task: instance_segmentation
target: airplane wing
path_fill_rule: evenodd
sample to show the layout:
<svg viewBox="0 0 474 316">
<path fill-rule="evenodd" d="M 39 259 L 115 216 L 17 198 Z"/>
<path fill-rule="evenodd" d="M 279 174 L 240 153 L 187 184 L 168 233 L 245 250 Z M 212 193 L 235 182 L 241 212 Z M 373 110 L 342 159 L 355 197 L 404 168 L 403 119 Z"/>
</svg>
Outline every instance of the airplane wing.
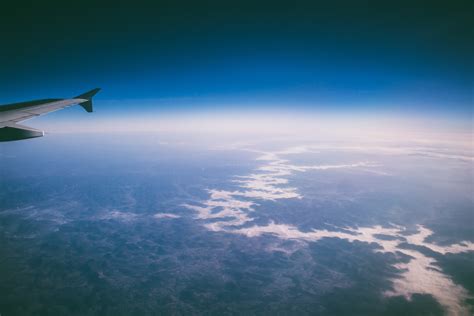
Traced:
<svg viewBox="0 0 474 316">
<path fill-rule="evenodd" d="M 92 97 L 101 90 L 97 88 L 71 99 L 44 99 L 6 105 L 0 106 L 0 141 L 12 141 L 44 136 L 44 132 L 42 131 L 18 124 L 20 122 L 45 114 L 79 104 L 88 112 L 93 112 Z"/>
</svg>

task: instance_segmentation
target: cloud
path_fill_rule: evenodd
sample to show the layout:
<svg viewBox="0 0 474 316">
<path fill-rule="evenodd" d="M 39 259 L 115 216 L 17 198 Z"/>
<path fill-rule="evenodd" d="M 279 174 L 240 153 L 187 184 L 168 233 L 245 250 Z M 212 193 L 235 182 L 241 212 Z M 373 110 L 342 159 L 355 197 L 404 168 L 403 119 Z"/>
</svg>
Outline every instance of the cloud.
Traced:
<svg viewBox="0 0 474 316">
<path fill-rule="evenodd" d="M 398 263 L 393 266 L 400 271 L 400 278 L 393 279 L 393 289 L 384 293 L 387 296 L 403 296 L 410 300 L 413 294 L 419 293 L 432 295 L 447 311 L 451 315 L 470 315 L 467 309 L 462 302 L 470 297 L 467 291 L 461 286 L 456 284 L 446 275 L 442 271 L 435 260 L 419 251 L 403 248 L 401 244 L 406 243 L 411 245 L 425 247 L 440 254 L 465 252 L 474 251 L 474 243 L 467 241 L 447 246 L 442 246 L 425 241 L 433 232 L 426 227 L 418 226 L 418 232 L 407 236 L 403 234 L 405 230 L 401 227 L 396 228 L 376 226 L 372 227 L 345 228 L 346 232 L 322 230 L 315 230 L 308 232 L 303 232 L 292 225 L 270 223 L 264 226 L 255 225 L 250 227 L 231 230 L 226 231 L 230 233 L 240 234 L 250 237 L 256 237 L 267 234 L 283 239 L 294 240 L 303 240 L 311 242 L 316 242 L 324 238 L 336 238 L 346 240 L 350 242 L 358 241 L 370 244 L 375 244 L 379 247 L 374 251 L 385 253 L 401 253 L 411 257 L 407 263 Z M 380 239 L 380 235 L 395 237 L 390 240 Z"/>
<path fill-rule="evenodd" d="M 307 147 L 301 146 L 297 147 L 293 147 L 277 152 L 266 152 L 251 150 L 260 154 L 256 159 L 266 163 L 256 169 L 255 173 L 243 176 L 236 176 L 232 181 L 237 184 L 240 189 L 232 191 L 209 189 L 210 198 L 197 205 L 185 204 L 184 206 L 196 212 L 197 214 L 196 218 L 203 220 L 214 220 L 205 226 L 214 231 L 223 230 L 227 227 L 234 226 L 239 226 L 254 220 L 248 215 L 254 211 L 254 206 L 258 205 L 257 200 L 268 200 L 272 201 L 282 199 L 302 198 L 296 188 L 288 186 L 288 180 L 286 177 L 296 172 L 305 172 L 311 170 L 316 170 L 323 171 L 337 169 L 350 169 L 357 168 L 363 171 L 380 165 L 372 162 L 360 162 L 344 164 L 330 165 L 294 165 L 279 156 L 301 153 L 308 151 Z M 219 218 L 221 221 L 214 221 Z"/>
<path fill-rule="evenodd" d="M 266 162 L 256 170 L 256 172 L 249 175 L 241 176 L 236 176 L 232 181 L 237 184 L 240 189 L 232 191 L 220 190 L 208 190 L 210 196 L 208 200 L 200 202 L 201 205 L 197 205 L 185 204 L 184 206 L 196 212 L 198 219 L 207 220 L 215 220 L 211 223 L 205 226 L 212 230 L 223 230 L 229 226 L 240 226 L 253 220 L 249 215 L 254 210 L 253 207 L 258 204 L 255 200 L 268 200 L 272 201 L 282 199 L 302 198 L 296 188 L 288 186 L 288 180 L 286 177 L 291 175 L 296 172 L 305 172 L 311 170 L 316 170 L 323 171 L 335 169 L 349 169 L 358 168 L 364 171 L 380 165 L 372 162 L 360 162 L 344 164 L 330 165 L 293 165 L 286 159 L 281 158 L 280 156 L 302 153 L 309 151 L 308 147 L 302 146 L 298 146 L 275 152 L 266 152 L 249 149 L 251 151 L 261 154 L 255 160 Z M 221 219 L 221 221 L 214 221 L 217 219 Z"/>
<path fill-rule="evenodd" d="M 471 144 L 467 145 L 461 145 L 454 148 L 450 147 L 445 144 L 438 146 L 422 146 L 418 145 L 410 146 L 391 146 L 369 145 L 364 146 L 342 145 L 332 145 L 315 145 L 307 146 L 307 151 L 324 150 L 347 151 L 382 154 L 383 155 L 405 155 L 403 156 L 411 155 L 442 159 L 449 159 L 467 162 L 474 162 L 473 149 Z"/>
<path fill-rule="evenodd" d="M 317 152 L 314 147 L 300 146 L 274 152 L 266 152 L 251 150 L 260 154 L 256 161 L 264 162 L 253 174 L 242 176 L 236 176 L 233 180 L 240 189 L 232 191 L 220 190 L 209 190 L 210 197 L 198 205 L 184 205 L 197 213 L 196 218 L 205 222 L 204 226 L 210 230 L 242 235 L 253 238 L 268 234 L 284 240 L 292 240 L 306 242 L 317 242 L 325 238 L 338 238 L 352 243 L 356 241 L 376 245 L 375 252 L 398 254 L 405 254 L 411 259 L 407 262 L 397 263 L 393 266 L 399 270 L 399 278 L 393 279 L 393 288 L 383 294 L 387 296 L 403 296 L 410 300 L 412 294 L 419 293 L 432 295 L 446 310 L 451 315 L 467 315 L 468 311 L 462 302 L 470 297 L 466 290 L 452 281 L 437 265 L 436 260 L 416 250 L 403 248 L 404 244 L 427 248 L 439 254 L 456 253 L 474 251 L 474 243 L 468 241 L 446 246 L 442 246 L 426 241 L 433 232 L 419 224 L 417 234 L 405 235 L 406 228 L 400 226 L 346 227 L 342 230 L 323 230 L 301 231 L 295 226 L 272 222 L 266 225 L 250 225 L 253 221 L 251 215 L 260 200 L 271 200 L 303 198 L 295 187 L 289 186 L 287 177 L 296 172 L 306 172 L 311 170 L 326 171 L 342 169 L 357 169 L 366 172 L 374 172 L 381 175 L 387 174 L 374 168 L 381 166 L 375 162 L 363 161 L 342 164 L 320 165 L 295 165 L 281 156 L 312 152 Z M 414 152 L 399 148 L 395 152 L 406 154 Z M 386 152 L 387 148 L 375 148 L 380 152 Z M 346 148 L 341 150 L 360 150 L 360 148 Z M 279 247 L 274 251 L 281 251 Z M 388 239 L 382 236 L 393 237 Z"/>
<path fill-rule="evenodd" d="M 180 216 L 175 214 L 167 213 L 157 213 L 153 215 L 154 218 L 159 219 L 176 219 L 182 217 Z"/>
<path fill-rule="evenodd" d="M 115 210 L 114 210 L 104 214 L 99 217 L 100 220 L 117 220 L 125 222 L 130 222 L 135 220 L 138 216 L 137 214 L 128 212 L 122 212 Z"/>
</svg>

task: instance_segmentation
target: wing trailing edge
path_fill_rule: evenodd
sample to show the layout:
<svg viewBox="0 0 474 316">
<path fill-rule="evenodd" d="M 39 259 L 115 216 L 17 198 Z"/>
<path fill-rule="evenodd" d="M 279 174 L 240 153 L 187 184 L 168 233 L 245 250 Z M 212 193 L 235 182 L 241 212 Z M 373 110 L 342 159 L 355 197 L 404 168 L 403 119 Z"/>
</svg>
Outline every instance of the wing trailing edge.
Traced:
<svg viewBox="0 0 474 316">
<path fill-rule="evenodd" d="M 21 140 L 26 139 L 40 137 L 44 136 L 44 131 L 39 130 L 29 127 L 17 124 L 11 124 L 13 125 L 6 126 L 0 129 L 0 142 L 9 141 Z"/>
</svg>

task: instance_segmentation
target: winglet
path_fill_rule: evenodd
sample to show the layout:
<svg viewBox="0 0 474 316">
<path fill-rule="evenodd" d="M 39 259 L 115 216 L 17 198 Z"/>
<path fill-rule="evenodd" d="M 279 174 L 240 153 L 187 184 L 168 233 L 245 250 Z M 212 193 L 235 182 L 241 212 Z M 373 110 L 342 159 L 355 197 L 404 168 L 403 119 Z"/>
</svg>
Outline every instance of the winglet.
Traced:
<svg viewBox="0 0 474 316">
<path fill-rule="evenodd" d="M 92 97 L 96 94 L 102 89 L 98 88 L 95 88 L 97 89 L 94 89 L 85 93 L 75 97 L 75 98 L 80 99 L 85 99 L 89 100 L 82 103 L 79 104 L 88 112 L 93 112 L 92 99 Z"/>
</svg>

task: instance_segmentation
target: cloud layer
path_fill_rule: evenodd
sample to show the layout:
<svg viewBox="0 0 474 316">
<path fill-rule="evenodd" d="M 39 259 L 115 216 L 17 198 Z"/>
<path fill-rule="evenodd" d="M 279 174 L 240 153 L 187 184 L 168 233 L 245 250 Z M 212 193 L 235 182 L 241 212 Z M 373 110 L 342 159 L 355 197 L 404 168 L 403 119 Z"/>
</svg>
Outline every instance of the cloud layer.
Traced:
<svg viewBox="0 0 474 316">
<path fill-rule="evenodd" d="M 375 172 L 383 176 L 384 173 L 377 170 L 380 165 L 374 162 L 362 161 L 331 165 L 295 165 L 281 156 L 303 153 L 308 151 L 308 147 L 293 147 L 282 151 L 272 152 L 261 152 L 257 160 L 264 162 L 253 174 L 234 177 L 233 182 L 238 184 L 239 189 L 232 191 L 210 189 L 209 198 L 198 205 L 184 205 L 188 208 L 196 212 L 196 218 L 204 221 L 204 226 L 210 230 L 242 235 L 252 238 L 267 234 L 282 239 L 316 242 L 324 238 L 336 238 L 352 242 L 356 241 L 376 245 L 376 252 L 393 254 L 397 256 L 404 255 L 411 257 L 408 262 L 401 262 L 394 265 L 399 271 L 399 278 L 393 279 L 393 288 L 383 294 L 387 296 L 403 296 L 410 300 L 414 293 L 430 294 L 443 306 L 450 315 L 467 315 L 469 312 L 463 303 L 470 295 L 462 286 L 456 284 L 440 269 L 435 259 L 424 254 L 420 251 L 406 248 L 407 245 L 428 249 L 439 254 L 456 253 L 474 251 L 474 243 L 466 241 L 448 246 L 442 246 L 426 241 L 433 232 L 420 224 L 416 233 L 407 236 L 405 227 L 396 226 L 386 227 L 379 226 L 369 227 L 345 227 L 339 231 L 317 230 L 305 232 L 292 225 L 271 222 L 266 225 L 251 224 L 254 220 L 252 213 L 260 200 L 300 199 L 302 197 L 297 188 L 289 186 L 287 177 L 296 172 L 306 172 L 311 170 L 322 171 L 357 168 L 362 171 Z M 385 239 L 381 235 L 391 237 Z"/>
</svg>

